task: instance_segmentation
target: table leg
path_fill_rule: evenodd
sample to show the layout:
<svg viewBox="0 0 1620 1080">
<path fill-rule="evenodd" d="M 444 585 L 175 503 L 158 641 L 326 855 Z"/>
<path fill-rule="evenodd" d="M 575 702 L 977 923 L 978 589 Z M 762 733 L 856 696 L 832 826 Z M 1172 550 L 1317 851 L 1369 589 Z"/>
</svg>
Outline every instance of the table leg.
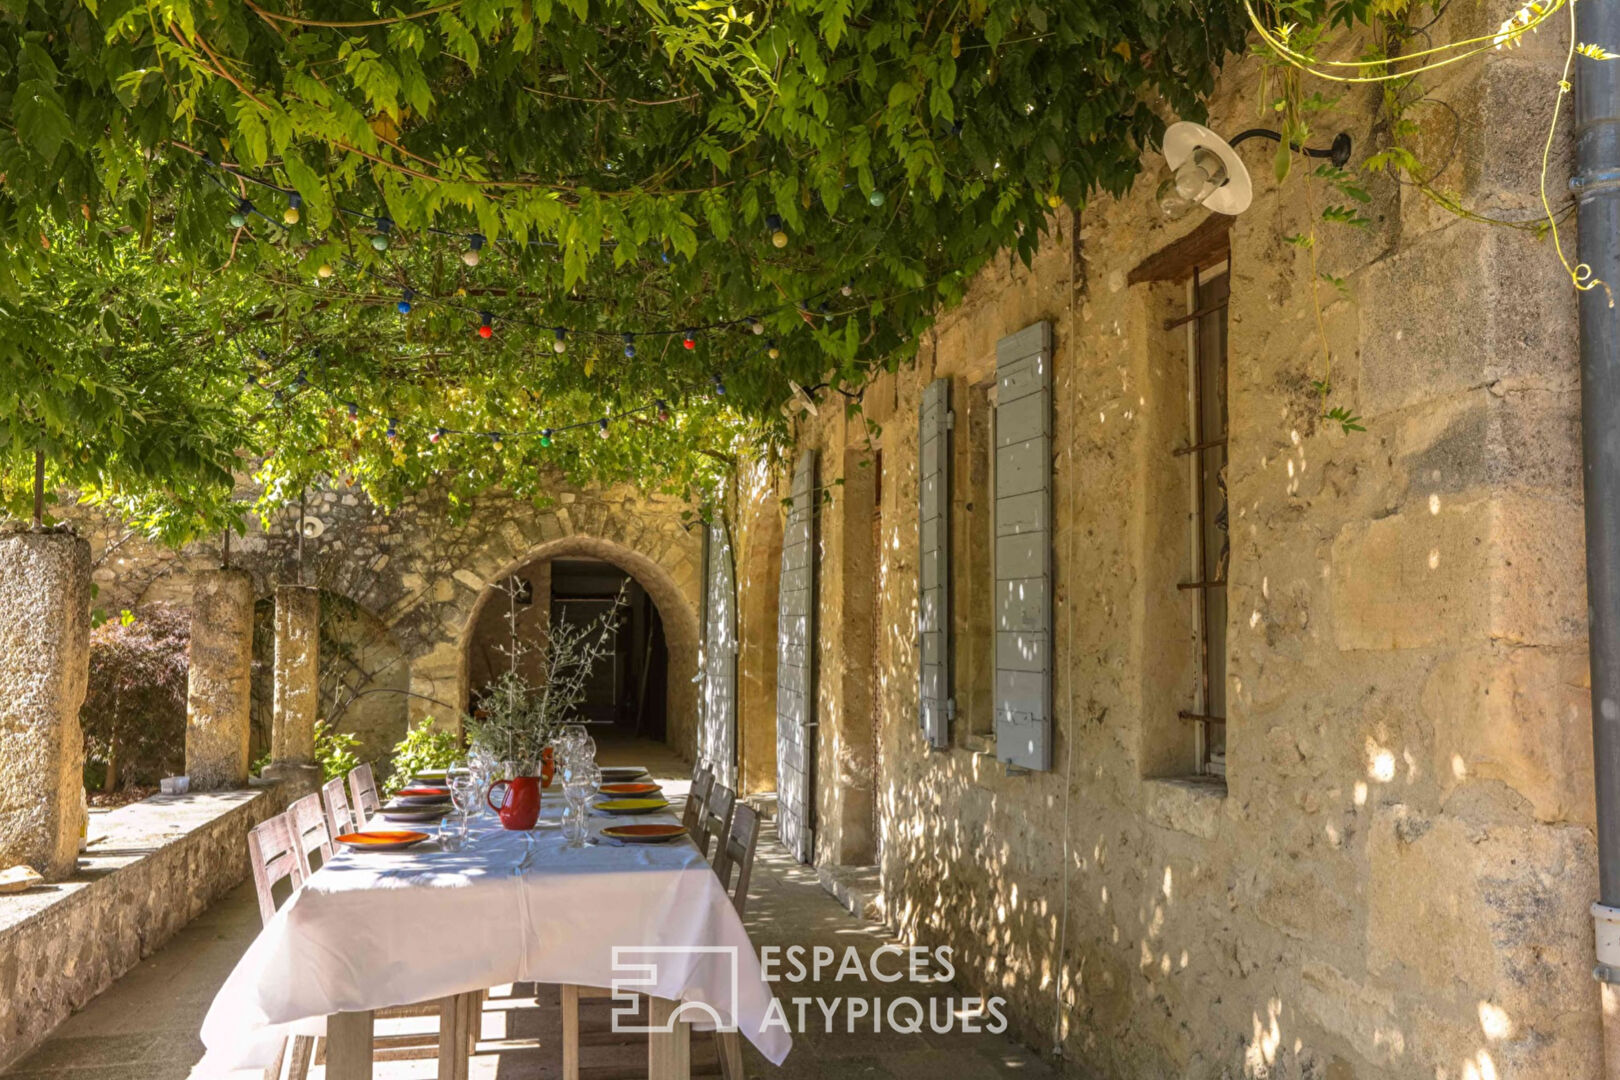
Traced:
<svg viewBox="0 0 1620 1080">
<path fill-rule="evenodd" d="M 468 1069 L 468 1040 L 467 1036 L 468 1018 L 464 995 L 454 995 L 439 1000 L 438 1080 L 466 1080 Z"/>
<path fill-rule="evenodd" d="M 580 998 L 579 986 L 572 984 L 564 984 L 559 988 L 562 1023 L 562 1080 L 579 1080 L 580 1058 L 579 1006 Z"/>
<path fill-rule="evenodd" d="M 651 996 L 649 1000 L 649 1026 L 653 1029 L 649 1035 L 649 1080 L 690 1080 L 690 1025 L 683 1020 L 670 1021 L 679 1003 Z M 666 1026 L 671 1027 L 669 1031 L 660 1030 Z"/>
<path fill-rule="evenodd" d="M 742 1057 L 741 1034 L 735 1031 L 728 1032 L 720 1031 L 716 1033 L 723 1080 L 746 1080 Z"/>
<path fill-rule="evenodd" d="M 374 1018 L 372 1011 L 335 1013 L 328 1016 L 326 1042 L 326 1080 L 368 1080 L 372 1077 Z"/>
</svg>

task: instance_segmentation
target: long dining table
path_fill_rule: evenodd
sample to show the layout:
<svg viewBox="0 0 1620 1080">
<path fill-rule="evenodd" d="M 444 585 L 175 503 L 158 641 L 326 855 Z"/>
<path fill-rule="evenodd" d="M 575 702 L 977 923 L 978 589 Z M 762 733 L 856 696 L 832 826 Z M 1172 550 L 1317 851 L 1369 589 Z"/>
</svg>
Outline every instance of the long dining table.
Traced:
<svg viewBox="0 0 1620 1080">
<path fill-rule="evenodd" d="M 628 845 L 601 837 L 603 827 L 630 822 L 674 822 L 670 813 L 617 819 L 592 811 L 590 846 L 567 848 L 558 824 L 563 799 L 547 790 L 539 827 L 526 833 L 506 830 L 494 819 L 477 815 L 460 850 L 448 850 L 436 838 L 398 852 L 340 850 L 301 885 L 253 941 L 216 995 L 200 1030 L 206 1053 L 196 1076 L 273 1065 L 289 1035 L 326 1036 L 328 1080 L 357 1080 L 371 1075 L 372 1014 L 381 1008 L 462 997 L 513 982 L 572 984 L 648 996 L 649 1074 L 652 1080 L 683 1080 L 689 1071 L 688 1041 L 691 1028 L 733 1027 L 775 1065 L 782 1063 L 792 1046 L 787 1024 L 771 1016 L 772 993 L 744 927 L 716 873 L 688 837 L 656 845 Z M 371 828 L 411 828 L 376 819 Z M 452 1075 L 465 1075 L 465 1056 Z M 464 1011 L 459 1023 L 476 1024 Z"/>
</svg>

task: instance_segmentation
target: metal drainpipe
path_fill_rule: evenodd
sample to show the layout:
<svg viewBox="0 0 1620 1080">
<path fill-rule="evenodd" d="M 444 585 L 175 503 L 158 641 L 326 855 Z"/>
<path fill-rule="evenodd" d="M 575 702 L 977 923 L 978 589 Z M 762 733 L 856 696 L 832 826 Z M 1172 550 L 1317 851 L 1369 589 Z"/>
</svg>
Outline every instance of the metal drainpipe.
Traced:
<svg viewBox="0 0 1620 1080">
<path fill-rule="evenodd" d="M 1600 286 L 1578 294 L 1582 405 L 1583 460 L 1590 654 L 1600 898 L 1592 907 L 1596 937 L 1596 976 L 1600 982 L 1606 1079 L 1620 1080 L 1620 307 L 1612 306 L 1609 292 Z M 1570 187 L 1577 197 L 1578 258 L 1620 295 L 1620 64 L 1579 63 L 1575 88 L 1576 164 Z M 1575 14 L 1577 39 L 1620 50 L 1620 0 L 1578 0 Z"/>
</svg>

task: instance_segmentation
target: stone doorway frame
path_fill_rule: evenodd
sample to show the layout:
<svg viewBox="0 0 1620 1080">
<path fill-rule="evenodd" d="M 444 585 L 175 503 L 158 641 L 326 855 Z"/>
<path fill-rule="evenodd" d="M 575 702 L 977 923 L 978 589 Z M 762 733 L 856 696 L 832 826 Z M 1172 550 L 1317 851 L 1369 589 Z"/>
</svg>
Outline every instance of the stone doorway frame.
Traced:
<svg viewBox="0 0 1620 1080">
<path fill-rule="evenodd" d="M 542 543 L 506 563 L 488 579 L 461 618 L 455 645 L 459 660 L 455 701 L 465 702 L 470 686 L 469 651 L 481 613 L 499 592 L 494 586 L 532 563 L 574 557 L 596 558 L 609 563 L 633 578 L 653 601 L 661 617 L 668 656 L 666 743 L 689 761 L 696 753 L 697 734 L 699 627 L 692 599 L 698 584 L 695 579 L 683 584 L 676 574 L 649 556 L 607 538 L 575 534 Z"/>
</svg>

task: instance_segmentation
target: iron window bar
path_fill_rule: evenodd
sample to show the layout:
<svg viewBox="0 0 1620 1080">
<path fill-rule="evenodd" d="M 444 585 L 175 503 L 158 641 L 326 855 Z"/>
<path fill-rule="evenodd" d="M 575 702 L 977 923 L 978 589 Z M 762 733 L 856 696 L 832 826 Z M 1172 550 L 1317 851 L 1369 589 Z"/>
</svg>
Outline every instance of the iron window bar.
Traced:
<svg viewBox="0 0 1620 1080">
<path fill-rule="evenodd" d="M 1185 710 L 1178 712 L 1178 717 L 1183 720 L 1196 722 L 1225 724 L 1228 720 L 1223 716 L 1216 716 Z"/>
<path fill-rule="evenodd" d="M 1164 320 L 1164 330 L 1170 330 L 1213 313 L 1226 310 L 1229 305 L 1229 297 L 1181 316 Z"/>
<path fill-rule="evenodd" d="M 1220 588 L 1224 588 L 1228 585 L 1225 579 L 1210 581 L 1182 582 L 1177 584 L 1177 590 L 1200 590 Z"/>
<path fill-rule="evenodd" d="M 1187 446 L 1174 448 L 1171 454 L 1178 457 L 1207 450 L 1216 447 L 1224 447 L 1227 443 L 1227 436 L 1222 436 Z"/>
</svg>

